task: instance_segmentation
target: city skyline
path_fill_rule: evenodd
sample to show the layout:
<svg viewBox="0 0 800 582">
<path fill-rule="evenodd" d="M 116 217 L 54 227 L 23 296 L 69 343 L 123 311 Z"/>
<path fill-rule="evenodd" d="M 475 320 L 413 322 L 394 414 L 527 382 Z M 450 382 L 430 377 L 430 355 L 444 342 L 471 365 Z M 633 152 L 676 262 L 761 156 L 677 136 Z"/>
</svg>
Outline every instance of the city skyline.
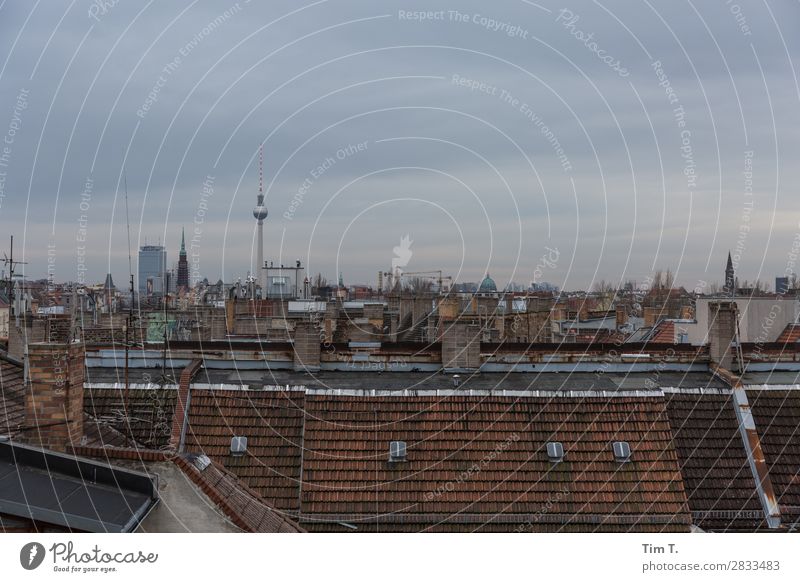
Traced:
<svg viewBox="0 0 800 582">
<path fill-rule="evenodd" d="M 479 281 L 488 271 L 499 281 L 529 282 L 541 257 L 556 248 L 561 258 L 544 279 L 564 289 L 591 288 L 597 280 L 643 280 L 657 270 L 672 269 L 678 283 L 692 289 L 703 281 L 720 281 L 719 265 L 730 251 L 743 278 L 770 281 L 794 267 L 800 244 L 796 198 L 788 191 L 798 178 L 790 154 L 797 146 L 796 125 L 779 122 L 796 117 L 797 80 L 790 70 L 799 50 L 793 37 L 762 32 L 797 15 L 787 4 L 735 14 L 727 6 L 625 7 L 626 32 L 614 11 L 586 1 L 565 9 L 505 4 L 488 9 L 479 3 L 380 7 L 358 2 L 336 7 L 322 5 L 306 20 L 287 2 L 260 8 L 247 2 L 221 6 L 199 4 L 181 13 L 137 16 L 132 7 L 117 3 L 92 17 L 68 11 L 62 22 L 14 3 L 3 8 L 5 30 L 26 30 L 11 50 L 15 34 L 2 35 L 8 55 L 2 69 L 0 133 L 11 141 L 3 155 L 0 224 L 16 236 L 29 278 L 41 276 L 50 259 L 56 280 L 77 280 L 80 250 L 88 280 L 126 280 L 128 250 L 124 194 L 126 178 L 133 253 L 147 240 L 164 239 L 171 259 L 176 233 L 185 226 L 190 273 L 195 252 L 204 278 L 229 280 L 244 276 L 255 262 L 256 230 L 251 213 L 258 190 L 258 150 L 264 144 L 265 260 L 289 263 L 300 258 L 311 272 L 366 283 L 391 265 L 393 249 L 405 234 L 415 241 L 409 270 L 443 269 L 462 281 Z M 44 32 L 58 23 L 60 33 L 48 41 Z M 614 57 L 611 66 L 596 56 L 599 49 Z"/>
<path fill-rule="evenodd" d="M 558 580 L 592 576 L 623 581 L 663 574 L 701 580 L 732 572 L 761 572 L 774 579 L 797 578 L 787 535 L 800 533 L 800 168 L 794 159 L 800 148 L 800 0 L 657 1 L 401 0 L 123 2 L 119 0 L 0 0 L 0 517 L 4 572 L 36 571 L 37 576 L 112 574 L 139 580 L 177 575 L 199 580 L 294 572 L 314 554 L 310 571 L 334 580 L 404 579 L 417 564 L 430 576 L 471 580 L 536 573 Z M 481 534 L 482 554 L 452 561 L 470 533 Z M 376 547 L 354 561 L 352 535 Z M 184 539 L 212 540 L 216 554 Z"/>
</svg>

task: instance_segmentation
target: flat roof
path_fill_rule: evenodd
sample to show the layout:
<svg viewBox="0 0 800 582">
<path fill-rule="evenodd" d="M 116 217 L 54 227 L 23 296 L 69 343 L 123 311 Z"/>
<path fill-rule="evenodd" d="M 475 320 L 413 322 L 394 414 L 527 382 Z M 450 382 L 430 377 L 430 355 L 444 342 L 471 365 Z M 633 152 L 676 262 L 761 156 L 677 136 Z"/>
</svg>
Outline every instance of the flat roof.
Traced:
<svg viewBox="0 0 800 582">
<path fill-rule="evenodd" d="M 8 442 L 0 442 L 0 513 L 62 526 L 72 530 L 100 533 L 114 533 L 134 531 L 145 516 L 158 502 L 157 485 L 150 476 L 100 463 L 37 448 Z"/>
<path fill-rule="evenodd" d="M 726 384 L 709 372 L 650 371 L 646 372 L 542 372 L 508 373 L 500 372 L 460 373 L 459 387 L 463 389 L 498 390 L 656 390 L 662 388 L 727 388 Z M 248 370 L 201 369 L 193 379 L 193 385 L 245 385 L 256 388 L 266 386 L 302 386 L 309 388 L 396 390 L 444 390 L 454 388 L 454 374 L 437 372 L 324 371 L 310 373 L 281 370 Z M 86 380 L 90 386 L 124 383 L 124 371 L 114 368 L 90 368 Z M 134 388 L 157 384 L 161 374 L 160 369 L 144 369 L 130 368 L 129 379 Z M 174 388 L 181 369 L 176 369 L 172 376 L 176 379 L 166 384 L 168 388 Z"/>
<path fill-rule="evenodd" d="M 760 385 L 764 384 L 777 385 L 789 385 L 800 384 L 800 371 L 772 370 L 774 371 L 763 371 L 747 372 L 742 378 L 743 384 L 748 385 Z"/>
</svg>

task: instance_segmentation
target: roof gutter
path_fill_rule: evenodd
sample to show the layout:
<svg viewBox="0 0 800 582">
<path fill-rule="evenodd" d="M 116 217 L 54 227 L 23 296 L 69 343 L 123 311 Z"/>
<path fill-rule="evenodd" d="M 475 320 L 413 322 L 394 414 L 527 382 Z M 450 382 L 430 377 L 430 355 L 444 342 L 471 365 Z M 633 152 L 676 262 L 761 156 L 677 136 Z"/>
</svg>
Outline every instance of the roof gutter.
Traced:
<svg viewBox="0 0 800 582">
<path fill-rule="evenodd" d="M 300 523 L 346 524 L 350 525 L 367 524 L 429 524 L 433 523 L 442 525 L 465 524 L 483 525 L 496 524 L 510 524 L 525 525 L 546 524 L 569 525 L 627 525 L 631 526 L 648 525 L 682 525 L 687 527 L 692 523 L 688 514 L 611 514 L 547 514 L 537 513 L 533 514 L 515 513 L 500 514 L 478 513 L 460 513 L 456 514 L 434 513 L 411 514 L 397 513 L 378 516 L 374 514 L 317 514 L 302 513 L 297 517 Z"/>
</svg>

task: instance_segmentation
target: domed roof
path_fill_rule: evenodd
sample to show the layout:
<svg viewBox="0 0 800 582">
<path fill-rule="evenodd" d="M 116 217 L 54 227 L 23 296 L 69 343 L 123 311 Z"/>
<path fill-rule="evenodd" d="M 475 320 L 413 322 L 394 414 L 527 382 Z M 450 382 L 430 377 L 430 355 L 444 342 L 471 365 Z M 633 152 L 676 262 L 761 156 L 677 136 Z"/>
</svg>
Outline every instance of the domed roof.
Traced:
<svg viewBox="0 0 800 582">
<path fill-rule="evenodd" d="M 481 283 L 479 288 L 479 292 L 496 292 L 497 288 L 495 283 L 493 279 L 487 274 Z"/>
</svg>

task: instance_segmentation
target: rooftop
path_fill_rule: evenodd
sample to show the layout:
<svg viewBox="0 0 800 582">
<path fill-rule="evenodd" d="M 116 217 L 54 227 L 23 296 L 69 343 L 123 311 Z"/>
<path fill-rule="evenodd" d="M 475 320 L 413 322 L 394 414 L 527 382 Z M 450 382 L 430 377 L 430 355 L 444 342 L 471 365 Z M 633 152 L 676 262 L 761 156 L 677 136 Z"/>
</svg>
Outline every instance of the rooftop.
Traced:
<svg viewBox="0 0 800 582">
<path fill-rule="evenodd" d="M 236 370 L 204 369 L 193 378 L 194 386 L 210 388 L 235 388 L 243 386 L 253 389 L 268 387 L 302 387 L 310 389 L 395 391 L 448 390 L 457 389 L 466 393 L 470 390 L 493 391 L 529 391 L 533 390 L 554 391 L 582 391 L 655 390 L 666 387 L 676 387 L 706 389 L 726 389 L 725 384 L 709 372 L 677 372 L 669 371 L 621 373 L 558 372 L 506 373 L 499 372 L 463 373 L 456 378 L 450 374 L 417 372 L 325 371 L 310 373 L 279 370 Z M 112 386 L 124 383 L 124 374 L 116 368 L 90 368 L 86 378 L 91 386 Z M 130 382 L 137 386 L 154 385 L 161 374 L 158 370 L 137 368 L 129 371 Z M 174 370 L 173 378 L 179 377 L 182 368 Z M 167 386 L 175 389 L 176 383 L 171 381 Z"/>
<path fill-rule="evenodd" d="M 58 525 L 70 530 L 100 533 L 130 532 L 137 529 L 142 519 L 155 507 L 159 500 L 156 481 L 150 475 L 114 467 L 106 463 L 91 461 L 23 445 L 0 442 L 0 514 L 14 516 L 20 519 Z"/>
</svg>

